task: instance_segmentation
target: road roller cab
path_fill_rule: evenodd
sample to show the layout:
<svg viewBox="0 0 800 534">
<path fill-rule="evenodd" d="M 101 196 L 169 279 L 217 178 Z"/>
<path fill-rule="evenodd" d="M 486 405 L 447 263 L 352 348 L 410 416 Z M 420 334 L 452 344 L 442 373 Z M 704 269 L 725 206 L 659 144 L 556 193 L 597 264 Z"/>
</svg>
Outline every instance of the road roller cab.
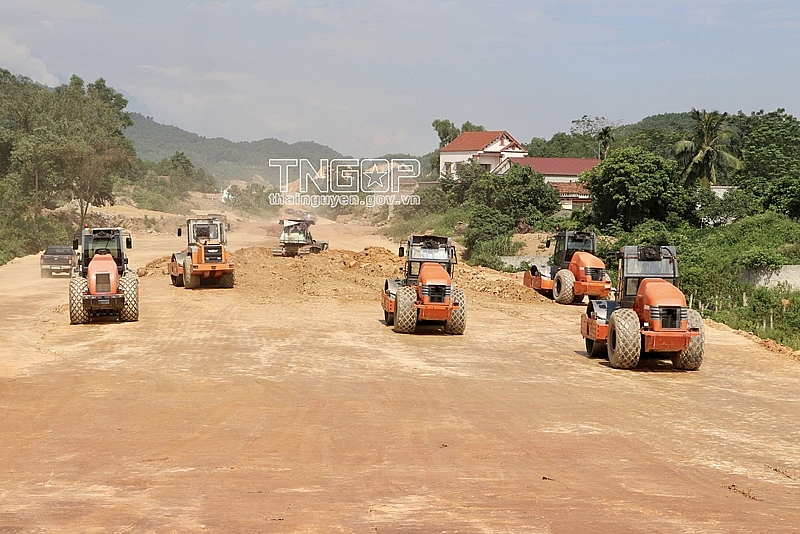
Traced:
<svg viewBox="0 0 800 534">
<path fill-rule="evenodd" d="M 671 359 L 675 368 L 685 370 L 695 370 L 701 366 L 704 349 L 704 334 L 702 320 L 698 312 L 688 308 L 685 297 L 678 287 L 679 278 L 676 248 L 671 246 L 625 246 L 616 255 L 618 266 L 618 279 L 615 300 L 591 300 L 581 320 L 581 332 L 586 342 L 587 353 L 593 356 L 607 355 L 612 366 L 622 368 L 637 367 L 641 354 L 652 354 Z"/>
<path fill-rule="evenodd" d="M 116 316 L 122 321 L 138 321 L 138 280 L 135 274 L 127 268 L 128 260 L 125 250 L 132 247 L 132 237 L 121 228 L 84 228 L 80 241 L 76 238 L 73 243 L 73 247 L 76 251 L 81 246 L 78 262 L 69 285 L 69 307 L 71 324 L 87 323 L 94 317 L 106 315 Z"/>
<path fill-rule="evenodd" d="M 188 289 L 197 289 L 202 283 L 218 285 L 218 287 L 233 288 L 235 281 L 235 267 L 233 259 L 227 246 L 227 231 L 231 228 L 224 215 L 212 214 L 208 216 L 188 218 L 186 222 L 186 228 L 187 248 L 182 251 L 173 253 L 167 267 L 173 285 L 177 287 L 183 286 Z M 177 235 L 182 236 L 182 228 L 178 228 Z"/>
<path fill-rule="evenodd" d="M 457 258 L 455 247 L 449 237 L 411 235 L 404 247 L 399 248 L 399 255 L 406 258 L 403 278 L 386 279 L 382 294 L 382 305 L 387 326 L 393 325 L 396 332 L 413 333 L 419 322 L 436 322 L 444 324 L 446 333 L 455 334 L 462 334 L 466 326 L 466 301 L 463 291 L 453 288 L 452 277 Z"/>
<path fill-rule="evenodd" d="M 612 288 L 611 279 L 607 276 L 604 262 L 596 256 L 596 237 L 593 232 L 561 230 L 555 236 L 555 248 L 549 266 L 533 265 L 524 275 L 523 284 L 563 304 L 582 302 L 586 295 L 591 299 L 607 297 Z M 549 248 L 553 242 L 549 238 L 545 244 Z"/>
</svg>

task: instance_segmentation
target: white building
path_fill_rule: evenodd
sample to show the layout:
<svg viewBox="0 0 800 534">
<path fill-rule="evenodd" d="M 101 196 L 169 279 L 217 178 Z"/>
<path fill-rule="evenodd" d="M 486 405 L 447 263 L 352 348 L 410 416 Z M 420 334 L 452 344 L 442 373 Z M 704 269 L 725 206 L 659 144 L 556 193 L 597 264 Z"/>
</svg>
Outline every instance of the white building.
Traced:
<svg viewBox="0 0 800 534">
<path fill-rule="evenodd" d="M 474 159 L 491 172 L 495 170 L 500 164 L 509 159 L 521 158 L 527 155 L 527 150 L 522 144 L 518 142 L 506 131 L 483 131 L 479 132 L 464 132 L 446 146 L 440 149 L 440 176 L 449 173 L 457 178 L 459 165 Z"/>
<path fill-rule="evenodd" d="M 511 160 L 507 160 L 500 164 L 494 172 L 501 175 L 508 171 L 513 163 L 531 167 L 533 171 L 544 175 L 545 182 L 552 186 L 558 192 L 563 210 L 584 209 L 591 201 L 589 192 L 584 186 L 577 182 L 581 174 L 595 167 L 600 163 L 600 159 L 584 158 L 557 158 L 535 157 L 525 157 Z"/>
</svg>

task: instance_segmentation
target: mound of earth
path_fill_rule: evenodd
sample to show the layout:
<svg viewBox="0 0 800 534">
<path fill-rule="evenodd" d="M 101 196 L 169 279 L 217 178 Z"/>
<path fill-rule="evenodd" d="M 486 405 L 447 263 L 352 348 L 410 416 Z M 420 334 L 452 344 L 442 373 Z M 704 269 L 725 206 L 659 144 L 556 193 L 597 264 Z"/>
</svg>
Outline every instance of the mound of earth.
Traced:
<svg viewBox="0 0 800 534">
<path fill-rule="evenodd" d="M 464 264 L 457 265 L 454 281 L 455 286 L 465 290 L 467 294 L 471 292 L 493 296 L 500 299 L 509 299 L 532 303 L 550 301 L 522 284 L 522 276 L 518 273 L 509 273 L 497 271 L 483 267 L 474 267 Z"/>
<path fill-rule="evenodd" d="M 345 300 L 379 300 L 379 292 L 385 278 L 395 276 L 402 264 L 401 260 L 387 250 L 379 247 L 369 247 L 360 252 L 330 250 L 302 257 L 274 257 L 270 248 L 254 247 L 235 251 L 237 288 L 244 291 L 248 298 L 257 302 L 272 302 L 294 300 L 298 297 L 321 297 Z"/>
<path fill-rule="evenodd" d="M 302 257 L 273 257 L 270 248 L 255 247 L 235 251 L 237 289 L 243 290 L 249 298 L 257 302 L 273 302 L 289 300 L 296 300 L 298 296 L 332 298 L 340 300 L 378 301 L 385 279 L 402 277 L 403 259 L 383 247 L 368 247 L 359 252 L 339 250 L 330 250 Z M 463 289 L 473 299 L 506 299 L 538 304 L 546 300 L 531 289 L 524 287 L 520 275 L 495 271 L 490 269 L 459 264 L 455 267 L 454 286 Z"/>
<path fill-rule="evenodd" d="M 317 297 L 349 301 L 378 301 L 385 279 L 401 277 L 404 261 L 394 253 L 382 247 L 368 247 L 359 252 L 332 249 L 302 257 L 273 257 L 271 248 L 259 247 L 238 249 L 233 254 L 236 265 L 236 288 L 244 293 L 248 299 L 258 303 L 295 301 L 304 297 Z M 522 277 L 517 273 L 505 273 L 482 267 L 473 267 L 462 263 L 455 267 L 454 286 L 463 289 L 473 302 L 498 299 L 530 303 L 551 302 L 522 284 Z M 136 271 L 139 276 L 168 276 L 167 266 L 171 256 L 163 256 L 150 262 Z"/>
<path fill-rule="evenodd" d="M 167 256 L 163 256 L 151 261 L 144 266 L 137 269 L 137 274 L 139 277 L 152 276 L 168 276 L 167 265 L 172 257 L 168 255 Z"/>
</svg>

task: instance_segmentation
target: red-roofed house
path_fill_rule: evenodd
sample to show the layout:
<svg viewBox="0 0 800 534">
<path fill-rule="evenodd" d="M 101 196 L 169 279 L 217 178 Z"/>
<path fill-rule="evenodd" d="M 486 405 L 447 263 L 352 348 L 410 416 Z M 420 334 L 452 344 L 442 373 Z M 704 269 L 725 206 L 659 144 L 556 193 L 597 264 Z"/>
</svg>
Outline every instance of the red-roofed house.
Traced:
<svg viewBox="0 0 800 534">
<path fill-rule="evenodd" d="M 506 131 L 483 131 L 479 132 L 464 132 L 446 146 L 440 149 L 440 175 L 449 173 L 457 178 L 459 165 L 473 159 L 490 171 L 494 171 L 497 167 L 510 158 L 516 160 L 522 158 L 527 154 L 527 150 Z"/>
<path fill-rule="evenodd" d="M 580 174 L 595 167 L 602 160 L 587 158 L 558 158 L 536 157 L 524 157 L 502 162 L 494 172 L 498 174 L 503 174 L 511 168 L 512 162 L 531 167 L 535 171 L 544 175 L 545 181 L 558 191 L 563 210 L 571 210 L 583 207 L 590 203 L 590 195 L 588 190 L 577 182 Z"/>
<path fill-rule="evenodd" d="M 537 157 L 524 157 L 512 160 L 515 163 L 529 166 L 535 171 L 545 176 L 545 181 L 550 182 L 574 182 L 578 180 L 580 174 L 595 167 L 600 163 L 601 159 L 585 158 L 559 158 Z M 493 172 L 496 174 L 504 174 L 510 168 L 512 161 L 507 161 L 502 164 Z"/>
<path fill-rule="evenodd" d="M 575 182 L 549 182 L 549 185 L 553 187 L 558 192 L 561 204 L 563 210 L 568 210 L 581 209 L 585 207 L 591 202 L 590 193 L 583 185 Z"/>
</svg>

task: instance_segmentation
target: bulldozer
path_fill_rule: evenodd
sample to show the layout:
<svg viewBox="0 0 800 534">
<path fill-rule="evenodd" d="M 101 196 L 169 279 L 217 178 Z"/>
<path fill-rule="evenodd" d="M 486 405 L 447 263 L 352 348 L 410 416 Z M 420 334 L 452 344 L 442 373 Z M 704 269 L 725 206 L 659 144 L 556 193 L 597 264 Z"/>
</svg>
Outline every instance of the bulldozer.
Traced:
<svg viewBox="0 0 800 534">
<path fill-rule="evenodd" d="M 73 242 L 73 249 L 77 250 L 81 245 L 81 250 L 69 283 L 69 311 L 71 324 L 81 324 L 90 322 L 92 318 L 102 316 L 116 316 L 120 322 L 137 321 L 139 316 L 138 301 L 138 279 L 133 271 L 128 268 L 128 258 L 124 250 L 132 248 L 132 237 L 121 228 L 83 228 L 80 242 L 77 236 Z"/>
<path fill-rule="evenodd" d="M 284 226 L 279 238 L 280 247 L 272 249 L 273 256 L 293 257 L 298 256 L 304 256 L 312 253 L 316 254 L 328 249 L 328 243 L 324 241 L 318 241 L 314 240 L 309 229 L 311 225 L 315 224 L 316 218 L 311 214 L 306 214 L 303 216 L 283 219 L 278 222 Z"/>
<path fill-rule="evenodd" d="M 607 356 L 612 367 L 626 369 L 635 368 L 644 354 L 671 359 L 674 368 L 681 370 L 697 370 L 702 365 L 704 350 L 704 329 L 701 316 L 697 311 L 688 308 L 684 294 L 678 287 L 679 277 L 676 250 L 674 246 L 624 246 L 615 255 L 618 262 L 618 277 L 615 300 L 593 300 L 589 302 L 586 311 L 581 317 L 581 333 L 585 340 L 587 355 L 594 357 Z"/>
<path fill-rule="evenodd" d="M 549 266 L 532 266 L 524 273 L 523 284 L 550 298 L 561 304 L 581 303 L 588 294 L 590 300 L 607 298 L 612 288 L 612 283 L 606 272 L 604 261 L 596 256 L 596 237 L 593 232 L 561 230 L 555 236 L 556 245 Z M 548 249 L 551 245 L 551 238 L 545 243 Z"/>
<path fill-rule="evenodd" d="M 187 247 L 184 251 L 173 253 L 167 267 L 173 286 L 195 289 L 202 285 L 216 285 L 222 288 L 233 288 L 235 281 L 235 268 L 233 259 L 227 247 L 227 239 L 226 232 L 230 229 L 230 225 L 222 215 L 213 214 L 201 217 L 187 218 L 186 226 Z M 182 228 L 178 228 L 177 235 L 182 237 Z"/>
<path fill-rule="evenodd" d="M 399 257 L 406 257 L 402 278 L 386 279 L 382 293 L 382 302 L 385 324 L 393 327 L 394 331 L 400 333 L 414 333 L 418 324 L 424 322 L 442 323 L 446 334 L 460 335 L 464 333 L 466 326 L 466 299 L 463 290 L 453 288 L 452 279 L 453 269 L 457 262 L 456 250 L 451 238 L 447 237 L 420 235 L 411 235 L 406 242 L 407 248 L 401 245 L 399 249 Z"/>
</svg>

